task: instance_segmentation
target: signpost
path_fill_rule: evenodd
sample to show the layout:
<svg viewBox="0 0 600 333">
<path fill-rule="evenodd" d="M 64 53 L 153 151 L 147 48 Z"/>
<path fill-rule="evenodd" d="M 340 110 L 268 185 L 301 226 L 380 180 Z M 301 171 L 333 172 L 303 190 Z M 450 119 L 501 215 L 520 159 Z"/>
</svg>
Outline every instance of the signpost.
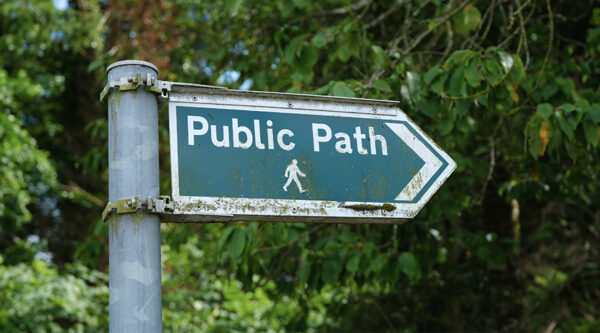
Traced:
<svg viewBox="0 0 600 333">
<path fill-rule="evenodd" d="M 455 168 L 455 162 L 442 150 L 397 107 L 397 102 L 309 95 L 238 91 L 202 86 L 178 85 L 173 82 L 169 96 L 169 113 L 173 197 L 176 215 L 186 216 L 189 221 L 220 221 L 243 220 L 321 222 L 392 222 L 414 217 Z"/>
<path fill-rule="evenodd" d="M 109 164 L 109 201 L 114 202 L 137 196 L 158 198 L 159 192 L 158 128 L 158 110 L 156 94 L 145 89 L 140 83 L 141 79 L 148 83 L 156 82 L 158 71 L 154 65 L 141 61 L 124 61 L 115 63 L 108 67 L 108 94 L 102 94 L 108 98 L 108 124 L 109 138 L 108 142 Z M 158 216 L 144 211 L 132 211 L 136 214 L 113 214 L 108 220 L 109 232 L 109 332 L 160 332 L 162 327 L 161 301 L 160 221 Z"/>
<path fill-rule="evenodd" d="M 108 66 L 108 82 L 101 95 L 101 100 L 108 100 L 109 150 L 109 202 L 103 213 L 103 220 L 109 222 L 109 315 L 111 332 L 161 332 L 160 222 L 288 221 L 313 222 L 393 223 L 414 217 L 455 169 L 456 163 L 416 126 L 392 101 L 230 90 L 219 87 L 161 81 L 157 79 L 158 69 L 152 64 L 141 61 L 121 61 Z M 164 100 L 168 97 L 173 198 L 159 197 L 158 160 L 158 96 Z"/>
</svg>

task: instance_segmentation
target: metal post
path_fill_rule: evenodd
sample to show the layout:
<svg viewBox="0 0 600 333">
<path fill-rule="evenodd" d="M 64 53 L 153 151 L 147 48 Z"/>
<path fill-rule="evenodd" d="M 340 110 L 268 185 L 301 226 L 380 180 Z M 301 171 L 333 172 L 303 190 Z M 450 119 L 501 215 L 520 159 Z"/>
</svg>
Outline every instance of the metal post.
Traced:
<svg viewBox="0 0 600 333">
<path fill-rule="evenodd" d="M 162 331 L 160 238 L 159 219 L 156 215 L 140 212 L 132 214 L 115 214 L 109 218 L 109 318 L 110 332 L 158 332 Z M 108 100 L 109 150 L 109 201 L 113 202 L 137 196 L 159 198 L 158 126 L 158 111 L 157 96 L 142 86 L 134 90 L 121 89 L 124 85 L 111 89 Z M 157 80 L 158 70 L 152 63 L 128 60 L 114 63 L 107 68 L 109 82 L 120 81 L 124 83 L 147 78 Z"/>
</svg>

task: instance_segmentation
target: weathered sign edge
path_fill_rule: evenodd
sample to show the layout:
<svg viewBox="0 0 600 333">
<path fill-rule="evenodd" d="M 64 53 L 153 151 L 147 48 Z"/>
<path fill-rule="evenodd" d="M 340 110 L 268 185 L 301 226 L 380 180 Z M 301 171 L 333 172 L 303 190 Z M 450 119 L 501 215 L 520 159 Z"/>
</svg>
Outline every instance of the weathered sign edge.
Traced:
<svg viewBox="0 0 600 333">
<path fill-rule="evenodd" d="M 372 220 L 382 222 L 413 218 L 442 185 L 456 167 L 456 163 L 397 106 L 397 102 L 375 100 L 309 95 L 261 92 L 248 93 L 243 91 L 186 86 L 185 90 L 174 89 L 169 96 L 169 112 L 173 198 L 178 207 L 173 214 L 183 216 L 176 220 L 195 222 L 253 220 L 273 221 L 282 220 L 290 221 L 294 220 L 308 222 L 324 222 L 338 220 Z M 180 197 L 178 189 L 176 126 L 174 116 L 177 106 L 206 107 L 269 112 L 281 112 L 299 114 L 317 114 L 331 116 L 342 116 L 399 121 L 405 121 L 422 136 L 425 141 L 447 162 L 447 166 L 429 187 L 418 202 L 413 204 L 405 204 L 391 203 L 397 207 L 393 212 L 374 208 L 381 203 L 357 202 L 337 202 L 306 200 L 266 199 L 198 197 Z M 362 211 L 348 208 L 349 206 L 366 208 Z M 259 95 L 262 103 L 256 102 Z M 354 112 L 347 111 L 350 106 Z"/>
</svg>

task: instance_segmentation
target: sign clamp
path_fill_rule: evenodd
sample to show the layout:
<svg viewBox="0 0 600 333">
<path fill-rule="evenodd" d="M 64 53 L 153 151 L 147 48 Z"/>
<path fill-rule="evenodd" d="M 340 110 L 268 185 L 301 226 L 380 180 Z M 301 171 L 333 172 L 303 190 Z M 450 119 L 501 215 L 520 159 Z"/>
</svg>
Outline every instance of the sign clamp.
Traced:
<svg viewBox="0 0 600 333">
<path fill-rule="evenodd" d="M 102 214 L 102 221 L 106 222 L 110 216 L 115 215 L 135 213 L 139 211 L 143 211 L 147 213 L 156 214 L 164 214 L 173 211 L 173 204 L 169 196 L 161 196 L 157 199 L 148 196 L 147 199 L 142 200 L 141 196 L 138 195 L 132 198 L 123 199 L 117 200 L 115 204 L 108 202 Z"/>
<path fill-rule="evenodd" d="M 147 73 L 145 79 L 140 72 L 134 77 L 121 77 L 119 80 L 109 81 L 105 86 L 100 94 L 100 101 L 104 102 L 112 89 L 118 88 L 119 91 L 124 91 L 135 90 L 143 85 L 147 91 L 153 92 L 162 95 L 162 90 L 160 90 L 160 85 L 158 80 L 149 73 Z"/>
</svg>

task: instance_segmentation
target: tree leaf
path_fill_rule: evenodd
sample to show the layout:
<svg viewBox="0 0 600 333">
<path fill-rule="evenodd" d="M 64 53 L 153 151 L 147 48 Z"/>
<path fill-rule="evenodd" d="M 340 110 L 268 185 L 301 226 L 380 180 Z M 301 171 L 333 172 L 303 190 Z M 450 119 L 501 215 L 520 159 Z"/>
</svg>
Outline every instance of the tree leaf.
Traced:
<svg viewBox="0 0 600 333">
<path fill-rule="evenodd" d="M 347 261 L 346 266 L 346 270 L 353 274 L 356 273 L 359 267 L 360 259 L 361 259 L 361 255 L 360 253 L 356 253 Z"/>
<path fill-rule="evenodd" d="M 373 53 L 373 62 L 376 67 L 380 68 L 384 68 L 386 65 L 388 61 L 388 57 L 386 53 L 381 47 L 376 45 L 371 45 L 371 49 Z"/>
<path fill-rule="evenodd" d="M 437 102 L 430 100 L 425 100 L 420 106 L 419 110 L 424 114 L 432 118 L 437 114 L 439 107 Z"/>
<path fill-rule="evenodd" d="M 383 79 L 378 79 L 373 82 L 373 86 L 380 91 L 391 92 L 391 88 L 387 82 Z"/>
<path fill-rule="evenodd" d="M 525 69 L 522 61 L 521 58 L 516 55 L 513 57 L 514 63 L 508 77 L 509 81 L 512 81 L 512 85 L 516 85 L 523 80 L 526 76 Z"/>
<path fill-rule="evenodd" d="M 355 95 L 351 88 L 347 86 L 344 82 L 338 82 L 333 86 L 332 93 L 334 96 L 347 97 L 355 97 Z"/>
<path fill-rule="evenodd" d="M 452 69 L 451 68 L 456 65 L 460 65 L 465 63 L 473 57 L 480 54 L 476 52 L 471 50 L 460 50 L 452 53 L 448 59 L 446 61 L 442 67 L 446 70 Z"/>
<path fill-rule="evenodd" d="M 407 71 L 406 74 L 407 79 L 401 88 L 401 94 L 406 100 L 410 101 L 412 105 L 418 104 L 421 99 L 421 81 L 419 75 L 411 71 Z"/>
<path fill-rule="evenodd" d="M 572 161 L 575 162 L 582 157 L 582 154 L 580 149 L 579 149 L 577 144 L 573 142 L 566 140 L 568 141 L 564 141 L 565 151 L 566 149 L 567 154 Z"/>
<path fill-rule="evenodd" d="M 524 134 L 526 149 L 534 159 L 544 155 L 547 146 L 550 140 L 552 132 L 552 124 L 535 113 L 527 123 L 524 130 Z"/>
<path fill-rule="evenodd" d="M 224 233 L 221 237 L 218 242 L 217 248 L 219 251 L 224 250 L 224 248 L 227 243 L 230 236 L 234 229 L 235 228 L 227 228 Z"/>
<path fill-rule="evenodd" d="M 234 230 L 228 243 L 228 251 L 232 259 L 237 260 L 242 254 L 244 250 L 246 242 L 246 234 L 245 230 L 236 228 Z"/>
<path fill-rule="evenodd" d="M 446 135 L 452 132 L 452 131 L 454 127 L 454 121 L 451 119 L 447 119 L 438 123 L 437 127 L 439 130 L 441 135 Z"/>
<path fill-rule="evenodd" d="M 412 280 L 416 280 L 420 278 L 421 274 L 420 268 L 418 263 L 414 255 L 410 252 L 403 252 L 398 259 L 398 263 L 401 271 L 405 274 Z"/>
<path fill-rule="evenodd" d="M 595 124 L 600 124 L 600 104 L 592 104 L 592 105 L 589 110 L 589 115 L 590 113 L 591 118 Z"/>
<path fill-rule="evenodd" d="M 332 284 L 336 283 L 341 269 L 339 260 L 336 258 L 330 258 L 323 263 L 322 268 L 321 275 L 324 283 Z"/>
<path fill-rule="evenodd" d="M 518 103 L 520 97 L 517 89 L 518 87 L 519 86 L 515 83 L 506 82 L 505 86 L 507 89 L 509 93 L 511 99 L 514 103 Z"/>
<path fill-rule="evenodd" d="M 574 131 L 573 129 L 567 120 L 566 120 L 561 112 L 555 112 L 554 114 L 560 128 L 570 141 L 572 141 L 575 139 L 574 136 Z"/>
<path fill-rule="evenodd" d="M 289 17 L 292 13 L 294 8 L 293 2 L 291 1 L 282 1 L 279 6 L 282 14 L 282 17 L 285 18 Z"/>
<path fill-rule="evenodd" d="M 327 39 L 324 31 L 320 31 L 312 38 L 311 43 L 317 48 L 321 48 L 326 45 L 327 41 Z"/>
<path fill-rule="evenodd" d="M 380 253 L 375 259 L 371 261 L 366 271 L 367 275 L 368 274 L 372 272 L 378 272 L 382 267 L 385 263 L 386 255 L 382 253 Z"/>
<path fill-rule="evenodd" d="M 425 74 L 424 78 L 424 82 L 428 85 L 433 81 L 433 79 L 437 77 L 440 73 L 445 72 L 437 65 L 433 67 Z"/>
<path fill-rule="evenodd" d="M 464 74 L 466 79 L 470 86 L 475 87 L 479 86 L 480 83 L 483 77 L 482 73 L 480 72 L 479 68 L 482 64 L 481 60 L 478 58 L 473 58 L 469 63 L 469 64 L 465 70 Z"/>
<path fill-rule="evenodd" d="M 457 115 L 465 115 L 472 103 L 469 99 L 465 99 L 460 101 L 459 101 L 455 109 L 453 110 L 455 111 Z"/>
<path fill-rule="evenodd" d="M 600 137 L 599 134 L 600 130 L 600 126 L 599 126 L 595 124 L 591 121 L 584 121 L 583 124 L 584 133 L 587 141 L 589 143 L 593 146 L 596 147 L 600 141 Z"/>
<path fill-rule="evenodd" d="M 446 72 L 445 72 L 430 85 L 432 91 L 438 94 L 442 93 L 446 81 L 448 77 L 448 73 Z"/>
<path fill-rule="evenodd" d="M 298 271 L 298 277 L 302 283 L 307 283 L 310 275 L 311 268 L 308 262 L 306 262 L 302 265 L 301 265 Z"/>
<path fill-rule="evenodd" d="M 338 49 L 336 52 L 336 54 L 339 60 L 345 63 L 350 59 L 351 54 L 350 49 L 348 45 L 348 43 L 343 43 Z"/>
<path fill-rule="evenodd" d="M 453 72 L 452 77 L 451 75 L 449 90 L 451 96 L 458 96 L 462 95 L 463 91 L 463 85 L 466 89 L 466 84 L 463 76 L 464 70 L 462 67 Z"/>
<path fill-rule="evenodd" d="M 484 64 L 487 71 L 488 72 L 486 76 L 487 77 L 489 82 L 494 85 L 498 83 L 498 81 L 502 76 L 502 67 L 497 60 L 492 58 L 493 57 L 488 57 L 484 60 Z"/>
<path fill-rule="evenodd" d="M 481 14 L 479 10 L 473 5 L 469 4 L 458 14 L 453 18 L 453 21 L 456 31 L 461 34 L 465 35 L 476 29 L 479 25 L 481 21 Z"/>
<path fill-rule="evenodd" d="M 305 9 L 310 7 L 310 1 L 302 0 L 294 0 L 292 1 L 295 6 L 300 9 Z"/>
<path fill-rule="evenodd" d="M 303 36 L 298 36 L 294 38 L 293 38 L 288 45 L 285 50 L 284 57 L 287 63 L 291 65 L 294 64 L 294 59 L 301 49 L 301 44 L 303 40 Z"/>
<path fill-rule="evenodd" d="M 86 70 L 88 73 L 93 71 L 99 68 L 103 63 L 103 59 L 98 59 L 93 61 L 87 66 L 87 70 Z"/>
<path fill-rule="evenodd" d="M 566 103 L 559 106 L 558 109 L 564 110 L 565 112 L 569 113 L 577 109 L 578 108 L 574 105 L 569 103 Z"/>
<path fill-rule="evenodd" d="M 228 2 L 229 10 L 230 17 L 234 17 L 238 14 L 243 1 L 244 0 L 233 0 Z"/>
<path fill-rule="evenodd" d="M 541 145 L 540 150 L 538 154 L 539 156 L 543 156 L 546 150 L 546 148 L 550 140 L 552 127 L 550 122 L 544 119 L 541 123 L 539 130 L 540 143 Z"/>
<path fill-rule="evenodd" d="M 318 53 L 316 48 L 310 45 L 307 46 L 302 48 L 301 56 L 299 57 L 299 61 L 298 65 L 302 68 L 302 70 L 306 72 L 311 70 L 313 65 L 317 62 L 318 57 Z"/>
<path fill-rule="evenodd" d="M 510 70 L 513 65 L 514 61 L 514 60 L 513 56 L 508 53 L 503 51 L 499 51 L 498 53 L 500 60 L 500 62 L 506 71 Z"/>
<path fill-rule="evenodd" d="M 549 83 L 545 85 L 542 92 L 543 96 L 544 99 L 547 100 L 549 99 L 557 93 L 555 92 L 558 92 L 559 88 L 558 86 L 554 84 Z"/>
<path fill-rule="evenodd" d="M 542 118 L 542 119 L 547 120 L 549 119 L 553 112 L 553 110 L 552 105 L 551 105 L 547 103 L 539 104 L 536 110 L 536 114 Z"/>
</svg>

